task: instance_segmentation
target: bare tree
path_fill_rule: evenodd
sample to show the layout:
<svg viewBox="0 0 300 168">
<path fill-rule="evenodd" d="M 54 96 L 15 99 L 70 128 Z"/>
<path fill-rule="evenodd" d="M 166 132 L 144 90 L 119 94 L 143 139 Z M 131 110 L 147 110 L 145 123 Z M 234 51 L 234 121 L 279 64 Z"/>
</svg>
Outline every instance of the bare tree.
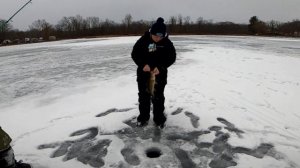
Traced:
<svg viewBox="0 0 300 168">
<path fill-rule="evenodd" d="M 175 16 L 171 16 L 168 22 L 170 25 L 175 26 L 177 22 L 177 18 Z"/>
<path fill-rule="evenodd" d="M 198 25 L 202 25 L 204 22 L 204 21 L 203 17 L 199 17 L 198 19 L 197 17 L 197 23 Z"/>
<path fill-rule="evenodd" d="M 50 25 L 50 24 L 43 19 L 44 20 L 37 20 L 32 23 L 29 27 L 29 29 L 34 29 L 40 31 L 41 31 L 46 28 L 51 26 Z"/>
<path fill-rule="evenodd" d="M 72 31 L 72 25 L 70 19 L 67 17 L 63 17 L 58 23 L 56 26 L 56 29 L 60 31 L 63 31 L 68 32 Z"/>
<path fill-rule="evenodd" d="M 178 25 L 181 26 L 183 25 L 183 19 L 182 15 L 179 14 L 177 17 Z"/>
<path fill-rule="evenodd" d="M 123 20 L 123 25 L 124 23 L 126 27 L 130 27 L 130 26 L 132 23 L 132 16 L 129 14 L 127 14 Z"/>
<path fill-rule="evenodd" d="M 90 30 L 91 29 L 99 28 L 100 26 L 100 19 L 97 17 L 88 17 L 86 18 L 87 26 Z"/>
<path fill-rule="evenodd" d="M 171 32 L 175 33 L 176 29 L 177 18 L 175 16 L 171 16 L 169 19 L 168 24 L 169 22 L 169 28 Z"/>
<path fill-rule="evenodd" d="M 281 24 L 279 28 L 280 32 L 281 32 L 285 35 L 292 36 L 300 36 L 300 20 L 294 20 L 291 22 L 289 22 Z"/>
<path fill-rule="evenodd" d="M 180 13 L 177 17 L 178 24 L 177 28 L 178 26 L 177 30 L 178 28 L 177 32 L 181 33 L 183 30 L 182 31 L 183 27 L 183 18 L 181 14 Z"/>
<path fill-rule="evenodd" d="M 101 23 L 102 31 L 103 29 L 102 33 L 105 34 L 113 34 L 114 30 L 114 28 L 116 25 L 117 24 L 113 21 L 109 19 L 105 19 L 105 21 Z"/>
<path fill-rule="evenodd" d="M 130 27 L 132 23 L 132 16 L 129 14 L 127 14 L 123 20 L 124 21 L 122 21 L 125 27 L 125 31 L 127 35 L 128 34 L 130 29 Z"/>
<path fill-rule="evenodd" d="M 280 22 L 279 21 L 271 20 L 271 21 L 267 23 L 268 26 L 270 30 L 271 35 L 272 34 L 278 34 L 278 30 L 280 25 Z"/>
<path fill-rule="evenodd" d="M 45 20 L 44 19 L 42 20 L 37 20 L 33 22 L 31 26 L 29 26 L 30 31 L 34 34 L 35 34 L 36 37 L 43 37 L 46 41 L 50 35 L 51 29 L 52 29 L 52 25 Z"/>
<path fill-rule="evenodd" d="M 82 31 L 83 29 L 86 25 L 84 25 L 84 20 L 82 16 L 78 15 L 74 16 L 76 17 L 71 17 L 69 18 L 71 22 L 72 27 L 72 31 L 77 32 L 75 33 L 80 33 L 81 29 Z"/>
<path fill-rule="evenodd" d="M 89 36 L 93 36 L 98 34 L 96 33 L 101 29 L 101 25 L 99 17 L 87 17 L 84 21 L 85 29 L 84 27 L 85 31 L 84 33 Z"/>
<path fill-rule="evenodd" d="M 189 16 L 187 16 L 183 18 L 184 22 L 184 25 L 189 25 L 191 22 L 191 17 Z"/>
</svg>

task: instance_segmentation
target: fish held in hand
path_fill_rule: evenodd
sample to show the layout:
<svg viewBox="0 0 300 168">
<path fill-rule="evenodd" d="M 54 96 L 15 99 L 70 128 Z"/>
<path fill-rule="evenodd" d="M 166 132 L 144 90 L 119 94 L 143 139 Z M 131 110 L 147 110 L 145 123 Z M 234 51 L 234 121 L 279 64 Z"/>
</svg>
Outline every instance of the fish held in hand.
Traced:
<svg viewBox="0 0 300 168">
<path fill-rule="evenodd" d="M 150 73 L 150 76 L 148 84 L 148 91 L 152 97 L 153 95 L 154 97 L 155 88 L 156 80 L 156 76 L 154 72 L 152 70 Z"/>
</svg>

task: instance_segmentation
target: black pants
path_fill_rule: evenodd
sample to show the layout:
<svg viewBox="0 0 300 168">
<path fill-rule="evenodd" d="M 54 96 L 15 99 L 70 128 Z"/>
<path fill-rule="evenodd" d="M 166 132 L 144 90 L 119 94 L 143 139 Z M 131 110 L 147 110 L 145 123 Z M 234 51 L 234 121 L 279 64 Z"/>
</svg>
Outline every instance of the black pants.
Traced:
<svg viewBox="0 0 300 168">
<path fill-rule="evenodd" d="M 150 73 L 148 72 L 144 72 L 138 71 L 137 76 L 138 87 L 139 93 L 138 92 L 139 100 L 138 98 L 139 104 L 139 108 L 140 114 L 137 119 L 138 121 L 143 122 L 148 121 L 150 117 L 150 111 L 151 101 L 153 105 L 153 119 L 156 124 L 161 124 L 165 122 L 166 118 L 164 114 L 164 108 L 165 110 L 164 104 L 165 100 L 164 93 L 165 86 L 167 82 L 166 81 L 166 74 L 162 74 L 156 75 L 156 82 L 154 94 L 153 98 L 148 91 L 148 82 L 150 77 Z"/>
</svg>

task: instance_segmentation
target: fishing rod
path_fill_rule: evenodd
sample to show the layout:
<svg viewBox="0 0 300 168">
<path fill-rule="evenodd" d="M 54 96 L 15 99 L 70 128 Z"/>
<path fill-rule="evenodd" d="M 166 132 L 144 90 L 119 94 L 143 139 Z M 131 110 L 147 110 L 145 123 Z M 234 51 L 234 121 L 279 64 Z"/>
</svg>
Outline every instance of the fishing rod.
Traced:
<svg viewBox="0 0 300 168">
<path fill-rule="evenodd" d="M 1 24 L 3 25 L 0 25 L 0 28 L 2 28 L 1 31 L 3 29 L 5 25 L 9 23 L 21 10 L 30 3 L 33 1 L 31 0 L 30 0 L 25 4 L 18 10 L 6 21 Z"/>
<path fill-rule="evenodd" d="M 12 18 L 20 12 L 23 8 L 29 4 L 32 0 L 30 0 L 25 4 L 17 11 L 5 22 L 7 24 L 11 19 L 12 21 Z"/>
</svg>

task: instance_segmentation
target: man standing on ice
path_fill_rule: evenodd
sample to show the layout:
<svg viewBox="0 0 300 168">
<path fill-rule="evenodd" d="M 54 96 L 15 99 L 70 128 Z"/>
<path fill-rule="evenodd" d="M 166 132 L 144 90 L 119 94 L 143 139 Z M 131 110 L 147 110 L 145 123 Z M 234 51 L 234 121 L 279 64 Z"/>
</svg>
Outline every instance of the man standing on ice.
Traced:
<svg viewBox="0 0 300 168">
<path fill-rule="evenodd" d="M 164 111 L 165 107 L 164 106 L 165 99 L 164 94 L 165 85 L 167 84 L 167 68 L 175 62 L 176 58 L 176 52 L 172 42 L 169 40 L 168 35 L 166 31 L 166 26 L 163 18 L 159 17 L 156 22 L 152 25 L 151 29 L 144 34 L 135 44 L 133 48 L 131 56 L 133 60 L 136 64 L 138 66 L 137 71 L 138 94 L 139 98 L 139 109 L 140 113 L 137 119 L 137 126 L 146 126 L 150 117 L 150 112 L 151 100 L 153 105 L 153 120 L 157 127 L 163 128 L 165 124 L 166 118 Z M 155 79 L 154 88 L 154 92 L 149 91 L 149 84 L 151 88 L 150 77 Z"/>
</svg>

